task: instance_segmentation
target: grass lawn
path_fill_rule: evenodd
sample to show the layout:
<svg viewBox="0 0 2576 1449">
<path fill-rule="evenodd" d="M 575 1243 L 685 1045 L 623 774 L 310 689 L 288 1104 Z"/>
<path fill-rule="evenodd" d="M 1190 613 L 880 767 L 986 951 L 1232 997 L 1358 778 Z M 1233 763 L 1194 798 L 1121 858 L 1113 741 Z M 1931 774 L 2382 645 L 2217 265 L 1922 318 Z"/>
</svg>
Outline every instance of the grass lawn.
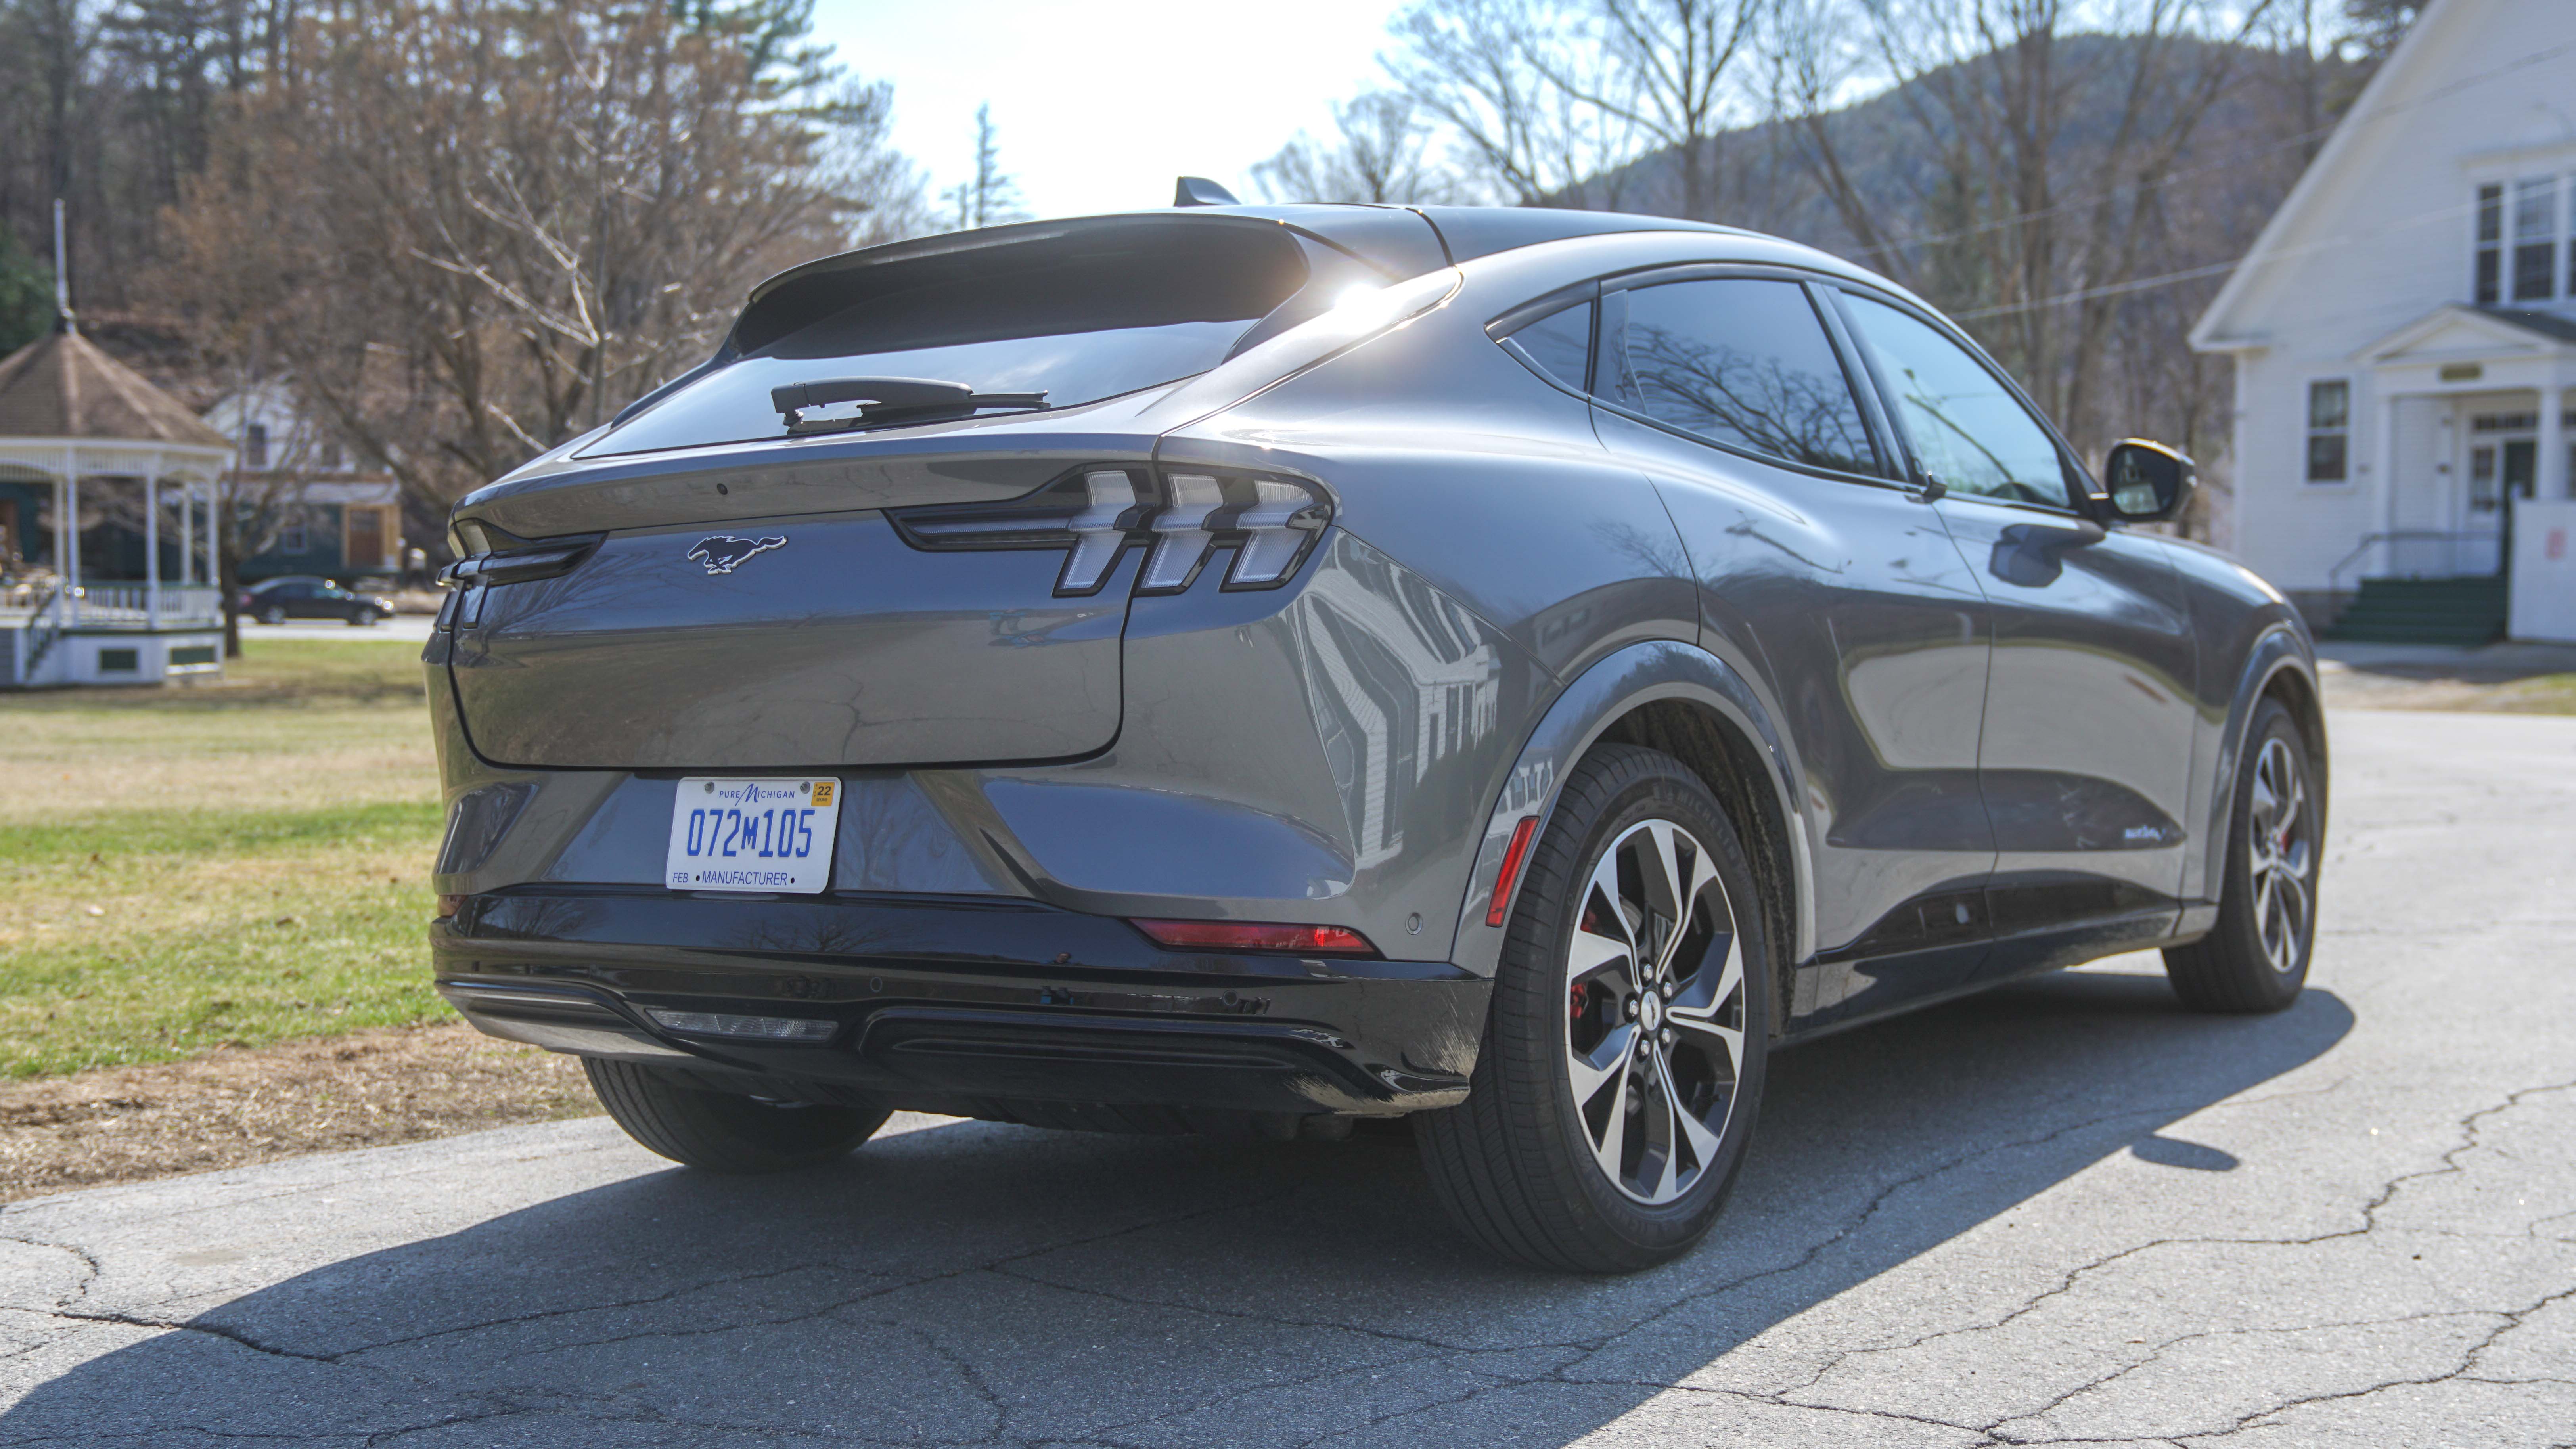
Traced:
<svg viewBox="0 0 2576 1449">
<path fill-rule="evenodd" d="M 2576 715 L 2576 673 L 2543 674 L 2502 681 L 2454 678 L 2437 672 L 2369 671 L 2349 668 L 2330 668 L 2323 677 L 2328 707 Z"/>
<path fill-rule="evenodd" d="M 0 1033 L 0 1078 L 181 1058 L 209 1049 L 438 1019 L 446 1012 L 428 986 L 424 925 L 433 911 L 427 876 L 442 823 L 416 648 L 380 641 L 253 640 L 223 685 L 0 695 Z"/>
</svg>

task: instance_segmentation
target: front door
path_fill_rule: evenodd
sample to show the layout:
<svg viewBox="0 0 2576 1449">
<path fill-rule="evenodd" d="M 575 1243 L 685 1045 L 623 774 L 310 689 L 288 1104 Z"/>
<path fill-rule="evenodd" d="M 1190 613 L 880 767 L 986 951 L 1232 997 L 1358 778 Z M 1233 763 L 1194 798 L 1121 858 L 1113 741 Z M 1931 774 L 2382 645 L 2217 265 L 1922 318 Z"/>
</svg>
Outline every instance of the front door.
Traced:
<svg viewBox="0 0 2576 1449">
<path fill-rule="evenodd" d="M 2197 661 L 2183 582 L 2162 540 L 2095 521 L 2080 494 L 2084 482 L 2065 447 L 2001 376 L 1932 321 L 1890 301 L 1845 292 L 1841 304 L 1922 477 L 1944 486 L 1938 508 L 1988 600 L 1993 643 L 1979 756 L 1980 781 L 1998 852 L 1988 899 L 1998 941 L 1990 969 L 2005 974 L 2102 954 L 2102 948 L 2169 935 L 2180 905 Z"/>
<path fill-rule="evenodd" d="M 377 507 L 353 506 L 344 510 L 344 566 L 353 571 L 374 571 L 383 567 L 385 550 L 383 522 L 385 511 Z"/>
<path fill-rule="evenodd" d="M 1771 689 L 1799 750 L 1814 878 L 1814 960 L 1797 979 L 1790 1012 L 1806 1025 L 1873 1014 L 1968 981 L 1985 961 L 1985 895 L 1994 850 L 1975 771 L 1989 646 L 1983 596 L 1937 513 L 1882 458 L 1809 285 L 1789 276 L 1700 270 L 1610 290 L 1603 298 L 1596 420 L 1603 441 L 1654 479 L 1701 585 L 1704 645 Z"/>
<path fill-rule="evenodd" d="M 2535 419 L 2519 414 L 2479 416 L 2473 419 L 2468 462 L 2468 485 L 2458 530 L 2473 537 L 2452 561 L 2452 572 L 2463 576 L 2502 572 L 2513 501 L 2533 499 L 2537 480 L 2538 442 Z"/>
</svg>

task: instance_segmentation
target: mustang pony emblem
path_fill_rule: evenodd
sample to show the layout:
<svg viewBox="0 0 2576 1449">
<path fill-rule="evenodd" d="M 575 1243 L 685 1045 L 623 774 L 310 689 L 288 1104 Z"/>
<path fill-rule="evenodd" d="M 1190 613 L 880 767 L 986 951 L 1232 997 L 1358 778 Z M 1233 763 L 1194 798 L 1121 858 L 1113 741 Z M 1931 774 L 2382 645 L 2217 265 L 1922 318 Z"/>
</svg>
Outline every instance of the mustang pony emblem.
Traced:
<svg viewBox="0 0 2576 1449">
<path fill-rule="evenodd" d="M 686 557 L 702 562 L 709 576 L 729 574 L 739 565 L 757 554 L 785 546 L 788 540 L 784 535 L 754 539 L 728 535 L 715 535 L 704 538 L 688 551 Z"/>
</svg>

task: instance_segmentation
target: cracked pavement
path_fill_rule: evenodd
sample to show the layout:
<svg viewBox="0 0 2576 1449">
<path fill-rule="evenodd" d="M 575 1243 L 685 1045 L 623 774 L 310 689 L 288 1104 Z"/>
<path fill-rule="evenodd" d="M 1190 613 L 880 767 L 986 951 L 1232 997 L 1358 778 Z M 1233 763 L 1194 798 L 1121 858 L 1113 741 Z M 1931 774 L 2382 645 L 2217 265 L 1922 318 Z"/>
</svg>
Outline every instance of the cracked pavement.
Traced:
<svg viewBox="0 0 2576 1449">
<path fill-rule="evenodd" d="M 632 1445 L 1791 1445 L 2576 1446 L 2576 719 L 2351 712 L 2335 718 L 2336 773 L 2318 962 L 2304 1001 L 2277 1018 L 2198 1018 L 2179 1011 L 2149 955 L 2120 958 L 1819 1042 L 1776 1057 L 1761 1138 L 1711 1241 L 1677 1265 L 1622 1280 L 1554 1278 L 1481 1259 L 1446 1229 L 1401 1134 L 1274 1146 L 1077 1135 L 907 1117 L 843 1166 L 790 1179 L 720 1180 L 671 1169 L 595 1118 L 55 1197 L 0 1210 L 0 1444 Z"/>
</svg>

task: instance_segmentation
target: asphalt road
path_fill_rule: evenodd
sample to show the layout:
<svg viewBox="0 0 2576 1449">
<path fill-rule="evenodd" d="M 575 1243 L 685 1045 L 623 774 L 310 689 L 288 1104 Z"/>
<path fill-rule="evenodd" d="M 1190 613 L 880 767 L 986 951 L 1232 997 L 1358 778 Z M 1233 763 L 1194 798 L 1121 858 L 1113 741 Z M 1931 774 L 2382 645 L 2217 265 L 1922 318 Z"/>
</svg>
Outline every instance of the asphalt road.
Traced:
<svg viewBox="0 0 2576 1449">
<path fill-rule="evenodd" d="M 0 1442 L 189 1444 L 254 1435 L 324 1445 L 1223 1444 L 1937 1446 L 2085 1441 L 2280 1446 L 2543 1446 L 2576 1442 L 2576 719 L 2351 713 L 2340 716 L 2324 939 L 2304 1002 L 2266 1020 L 2185 1016 L 2140 956 L 1808 1046 L 1776 1060 L 1763 1136 L 1718 1234 L 1681 1264 L 1621 1281 L 1539 1276 L 1479 1259 L 1443 1227 L 1401 1136 L 1277 1148 L 1079 1136 L 914 1118 L 840 1168 L 791 1180 L 723 1181 L 672 1170 L 590 1120 L 24 1202 L 0 1214 Z"/>
</svg>

